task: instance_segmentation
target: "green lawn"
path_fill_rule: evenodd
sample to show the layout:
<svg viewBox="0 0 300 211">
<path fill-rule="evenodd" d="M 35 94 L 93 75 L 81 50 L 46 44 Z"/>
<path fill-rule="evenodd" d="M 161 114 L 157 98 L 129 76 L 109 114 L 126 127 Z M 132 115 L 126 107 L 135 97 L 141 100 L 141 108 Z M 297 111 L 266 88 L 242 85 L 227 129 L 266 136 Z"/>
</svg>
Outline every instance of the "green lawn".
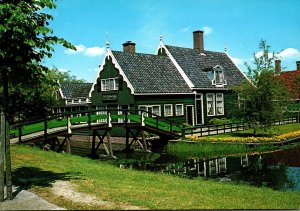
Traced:
<svg viewBox="0 0 300 211">
<path fill-rule="evenodd" d="M 60 154 L 49 151 L 46 152 L 32 147 L 21 145 L 13 145 L 11 149 L 13 168 L 13 174 L 14 184 L 24 186 L 34 191 L 49 201 L 63 207 L 70 209 L 104 209 L 100 206 L 90 207 L 79 203 L 75 203 L 56 196 L 50 190 L 51 186 L 50 183 L 56 180 L 66 180 L 71 182 L 78 191 L 92 195 L 111 202 L 116 202 L 116 206 L 110 209 L 120 209 L 119 204 L 128 204 L 150 209 L 300 209 L 300 192 L 281 192 L 272 190 L 268 188 L 257 188 L 244 185 L 238 185 L 230 183 L 224 183 L 213 181 L 206 181 L 202 179 L 197 179 L 191 180 L 158 173 L 144 172 L 134 170 L 118 168 L 107 163 L 67 154 Z"/>
</svg>

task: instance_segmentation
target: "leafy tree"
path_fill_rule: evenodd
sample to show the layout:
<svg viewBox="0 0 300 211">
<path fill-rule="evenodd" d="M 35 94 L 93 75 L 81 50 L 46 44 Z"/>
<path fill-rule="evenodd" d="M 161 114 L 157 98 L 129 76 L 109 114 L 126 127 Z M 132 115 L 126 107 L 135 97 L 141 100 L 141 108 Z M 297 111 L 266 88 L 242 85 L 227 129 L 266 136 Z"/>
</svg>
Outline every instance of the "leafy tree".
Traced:
<svg viewBox="0 0 300 211">
<path fill-rule="evenodd" d="M 53 44 L 60 44 L 67 48 L 75 49 L 75 47 L 62 38 L 53 36 L 53 31 L 49 26 L 49 21 L 53 19 L 51 15 L 45 12 L 48 9 L 55 9 L 55 0 L 0 0 L 0 77 L 3 96 L 2 105 L 9 120 L 12 121 L 17 112 L 32 110 L 34 104 L 42 110 L 47 104 L 50 92 L 47 91 L 53 83 L 48 77 L 49 69 L 41 64 L 42 60 L 46 57 L 51 57 L 53 50 Z"/>
<path fill-rule="evenodd" d="M 74 75 L 72 75 L 70 71 L 67 71 L 63 72 L 58 70 L 58 68 L 54 67 L 49 73 L 49 77 L 56 81 L 59 81 L 59 83 L 84 83 L 87 81 L 83 79 L 76 79 L 78 78 Z"/>
<path fill-rule="evenodd" d="M 261 40 L 259 47 L 261 51 L 262 49 L 263 54 L 259 57 L 255 52 L 253 62 L 255 66 L 254 70 L 250 65 L 246 64 L 248 71 L 250 81 L 245 82 L 235 88 L 235 92 L 238 94 L 239 98 L 237 109 L 236 116 L 242 118 L 242 120 L 249 124 L 250 128 L 254 128 L 254 132 L 256 135 L 257 129 L 266 129 L 271 127 L 274 120 L 282 117 L 282 113 L 285 102 L 289 99 L 289 95 L 287 90 L 282 84 L 277 76 L 275 76 L 274 71 L 273 63 L 275 59 L 275 53 L 270 54 L 269 51 L 270 46 L 268 46 L 265 40 Z"/>
</svg>

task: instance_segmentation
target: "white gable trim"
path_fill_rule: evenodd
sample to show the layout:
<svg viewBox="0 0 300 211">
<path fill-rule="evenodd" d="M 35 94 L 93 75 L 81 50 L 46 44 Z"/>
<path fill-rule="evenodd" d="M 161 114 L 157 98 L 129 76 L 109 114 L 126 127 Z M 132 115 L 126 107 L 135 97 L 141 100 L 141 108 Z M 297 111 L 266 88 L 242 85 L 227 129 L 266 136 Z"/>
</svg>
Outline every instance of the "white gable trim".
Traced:
<svg viewBox="0 0 300 211">
<path fill-rule="evenodd" d="M 131 94 L 134 94 L 134 89 L 132 85 L 129 81 L 124 72 L 118 63 L 114 56 L 109 48 L 108 48 L 105 56 L 100 67 L 98 73 L 97 71 L 97 76 L 93 84 L 89 93 L 89 97 L 91 97 L 92 93 L 94 90 L 97 83 L 97 80 L 100 76 L 100 72 L 103 71 L 103 68 L 105 64 L 105 61 L 107 57 L 111 57 L 112 58 L 112 62 L 119 71 L 123 78 L 127 84 L 127 85 L 130 89 L 131 90 Z"/>
<path fill-rule="evenodd" d="M 194 85 L 188 77 L 180 66 L 175 59 L 171 54 L 163 43 L 161 40 L 158 48 L 156 52 L 158 52 L 160 48 L 164 48 L 166 52 L 167 55 L 175 66 L 191 90 L 192 89 L 194 88 Z"/>
<path fill-rule="evenodd" d="M 232 62 L 237 68 L 244 76 L 248 81 L 249 82 L 252 84 L 253 84 L 251 81 L 246 75 L 238 66 L 238 65 L 235 64 L 230 56 L 227 52 L 227 50 L 225 53 Z"/>
<path fill-rule="evenodd" d="M 66 98 L 63 93 L 61 87 L 59 83 L 58 82 L 59 86 L 58 90 L 60 94 L 62 99 L 66 99 Z"/>
</svg>

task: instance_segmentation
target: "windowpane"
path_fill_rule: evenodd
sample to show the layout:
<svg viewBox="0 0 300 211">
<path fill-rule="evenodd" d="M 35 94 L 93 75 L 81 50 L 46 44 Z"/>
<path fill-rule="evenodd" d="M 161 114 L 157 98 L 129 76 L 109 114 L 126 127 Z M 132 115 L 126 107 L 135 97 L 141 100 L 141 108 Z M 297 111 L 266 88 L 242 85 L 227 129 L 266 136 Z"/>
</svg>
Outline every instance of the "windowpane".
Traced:
<svg viewBox="0 0 300 211">
<path fill-rule="evenodd" d="M 216 71 L 215 75 L 216 73 L 216 84 L 223 84 L 224 80 L 223 73 L 223 71 Z"/>
<path fill-rule="evenodd" d="M 215 115 L 215 111 L 214 100 L 214 94 L 207 94 L 207 115 L 211 116 L 214 115 Z"/>
<path fill-rule="evenodd" d="M 165 105 L 164 108 L 164 116 L 173 116 L 173 112 L 172 105 Z"/>
<path fill-rule="evenodd" d="M 216 94 L 216 109 L 217 115 L 223 115 L 224 113 L 224 107 L 223 98 L 223 94 Z"/>
<path fill-rule="evenodd" d="M 176 117 L 177 116 L 179 116 L 184 115 L 183 106 L 182 104 L 179 104 L 175 106 Z"/>
<path fill-rule="evenodd" d="M 160 106 L 152 106 L 152 113 L 159 116 L 161 115 L 160 112 Z"/>
<path fill-rule="evenodd" d="M 118 90 L 118 78 L 110 78 L 108 79 L 102 79 L 101 82 L 101 90 L 104 91 Z"/>
</svg>

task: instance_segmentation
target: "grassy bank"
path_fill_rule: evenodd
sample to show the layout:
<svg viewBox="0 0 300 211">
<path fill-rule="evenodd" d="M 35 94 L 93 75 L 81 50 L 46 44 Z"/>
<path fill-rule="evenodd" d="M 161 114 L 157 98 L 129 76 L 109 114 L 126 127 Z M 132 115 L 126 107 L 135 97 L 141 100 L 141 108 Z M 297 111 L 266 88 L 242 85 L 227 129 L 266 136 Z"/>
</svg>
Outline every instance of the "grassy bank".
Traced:
<svg viewBox="0 0 300 211">
<path fill-rule="evenodd" d="M 41 150 L 26 146 L 12 146 L 13 172 L 14 184 L 25 187 L 34 191 L 48 200 L 60 206 L 70 209 L 121 209 L 124 204 L 134 205 L 142 208 L 155 209 L 296 209 L 300 208 L 300 193 L 294 192 L 282 192 L 276 191 L 266 188 L 258 188 L 228 183 L 224 183 L 213 181 L 206 181 L 201 179 L 189 180 L 173 176 L 147 172 L 143 172 L 127 169 L 120 169 L 109 164 L 72 155 L 41 151 Z M 89 194 L 105 201 L 114 202 L 112 207 L 98 205 L 93 206 L 79 202 L 74 202 L 58 196 L 53 193 L 51 189 L 51 183 L 57 180 L 69 181 L 78 192 Z"/>
<path fill-rule="evenodd" d="M 168 153 L 171 154 L 175 155 L 175 156 L 184 158 L 191 157 L 196 157 L 210 159 L 210 158 L 226 156 L 235 155 L 240 155 L 253 152 L 257 152 L 272 151 L 277 150 L 285 148 L 283 147 L 263 145 L 256 147 L 250 147 L 246 145 L 242 144 L 229 144 L 209 142 L 199 142 L 193 143 L 179 142 L 177 143 L 169 143 L 168 146 Z M 289 147 L 291 146 L 287 146 L 285 147 Z"/>
</svg>

